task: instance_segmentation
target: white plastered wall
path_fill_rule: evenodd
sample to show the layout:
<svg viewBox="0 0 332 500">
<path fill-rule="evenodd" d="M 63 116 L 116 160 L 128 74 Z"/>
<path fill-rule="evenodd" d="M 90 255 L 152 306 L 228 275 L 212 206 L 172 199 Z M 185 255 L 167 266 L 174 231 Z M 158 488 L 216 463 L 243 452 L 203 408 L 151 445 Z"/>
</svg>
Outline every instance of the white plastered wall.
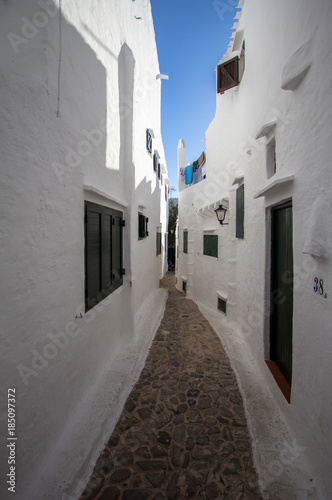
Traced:
<svg viewBox="0 0 332 500">
<path fill-rule="evenodd" d="M 320 498 L 330 498 L 332 490 L 330 471 L 332 432 L 332 406 L 329 394 L 332 377 L 331 358 L 331 328 L 332 314 L 330 285 L 332 269 L 331 262 L 331 120 L 331 43 L 330 28 L 332 9 L 331 3 L 323 0 L 314 4 L 308 1 L 280 2 L 254 0 L 244 4 L 239 29 L 243 29 L 246 46 L 246 68 L 240 85 L 217 96 L 216 115 L 206 132 L 206 180 L 179 193 L 180 253 L 178 276 L 187 275 L 187 255 L 181 255 L 183 228 L 191 221 L 199 242 L 207 222 L 217 223 L 214 213 L 209 216 L 205 208 L 224 197 L 229 197 L 228 227 L 219 229 L 219 238 L 227 237 L 226 266 L 207 257 L 202 265 L 198 246 L 193 260 L 192 297 L 203 307 L 216 308 L 216 290 L 226 290 L 231 306 L 227 310 L 227 323 L 249 348 L 261 382 L 276 403 L 277 420 L 285 424 L 269 437 L 272 446 L 282 454 L 285 431 L 302 451 L 284 470 L 299 466 L 303 468 L 303 477 L 294 474 L 294 481 L 284 473 L 271 475 L 267 470 L 274 460 L 257 440 L 256 456 L 266 492 L 275 483 L 274 495 L 280 485 L 280 496 L 293 494 L 295 499 L 311 494 Z M 293 328 L 293 372 L 291 404 L 286 401 L 265 364 L 269 349 L 268 315 L 269 257 L 270 232 L 269 215 L 271 206 L 291 198 L 293 202 L 293 247 L 295 272 Z M 317 258 L 302 252 L 310 226 L 310 216 L 316 198 L 322 196 L 326 201 L 326 226 L 321 235 L 328 254 L 326 258 Z M 277 173 L 269 180 L 266 172 L 265 139 L 254 139 L 262 127 L 274 121 L 277 156 Z M 245 187 L 245 201 L 244 240 L 235 239 L 235 190 L 242 182 Z M 309 67 L 301 82 L 292 90 L 282 89 L 289 67 L 295 68 L 300 63 Z M 324 280 L 326 298 L 313 292 L 315 275 Z M 276 179 L 285 181 L 254 199 Z M 266 429 L 273 415 L 266 411 Z M 295 52 L 305 44 L 304 56 Z M 225 317 L 220 312 L 220 324 L 224 324 Z M 207 217 L 196 216 L 203 209 Z M 240 371 L 245 379 L 243 363 Z M 256 403 L 263 404 L 258 396 Z"/>
<path fill-rule="evenodd" d="M 16 490 L 18 499 L 57 499 L 72 495 L 78 497 L 98 456 L 115 424 L 127 395 L 142 367 L 152 337 L 161 319 L 165 302 L 165 291 L 159 290 L 159 279 L 163 273 L 163 256 L 156 257 L 156 228 L 162 221 L 163 233 L 167 230 L 166 204 L 164 190 L 153 171 L 152 160 L 146 149 L 146 128 L 154 130 L 154 146 L 166 168 L 160 128 L 160 80 L 156 80 L 159 69 L 150 4 L 146 2 L 101 1 L 93 10 L 89 1 L 62 2 L 61 17 L 58 2 L 13 0 L 0 5 L 0 43 L 1 213 L 1 334 L 2 338 L 1 395 L 4 403 L 8 387 L 15 387 L 17 392 L 17 469 L 19 473 Z M 88 313 L 84 312 L 84 200 L 121 210 L 125 218 L 123 260 L 126 271 L 123 285 Z M 150 237 L 138 242 L 138 210 L 141 203 L 150 222 Z M 5 477 L 8 467 L 6 456 L 2 453 L 1 476 Z M 6 420 L 5 406 L 1 403 L 1 421 L 4 429 Z M 11 494 L 4 487 L 0 497 L 9 499 Z"/>
</svg>

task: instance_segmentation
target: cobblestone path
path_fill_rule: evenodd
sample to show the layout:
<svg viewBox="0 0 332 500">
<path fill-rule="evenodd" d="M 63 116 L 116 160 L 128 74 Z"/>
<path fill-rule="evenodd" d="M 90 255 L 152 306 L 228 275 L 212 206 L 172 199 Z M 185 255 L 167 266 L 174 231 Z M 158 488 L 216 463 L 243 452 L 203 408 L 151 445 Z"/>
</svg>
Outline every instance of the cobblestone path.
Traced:
<svg viewBox="0 0 332 500">
<path fill-rule="evenodd" d="M 169 273 L 162 279 L 161 286 L 168 286 L 169 294 L 164 317 L 152 343 L 146 362 L 139 379 L 129 396 L 113 433 L 97 462 L 92 476 L 80 500 L 127 500 L 224 499 L 260 499 L 257 475 L 253 465 L 250 437 L 248 431 L 241 397 L 233 371 L 219 339 L 193 301 L 185 299 L 184 294 L 176 290 L 174 274 Z"/>
</svg>

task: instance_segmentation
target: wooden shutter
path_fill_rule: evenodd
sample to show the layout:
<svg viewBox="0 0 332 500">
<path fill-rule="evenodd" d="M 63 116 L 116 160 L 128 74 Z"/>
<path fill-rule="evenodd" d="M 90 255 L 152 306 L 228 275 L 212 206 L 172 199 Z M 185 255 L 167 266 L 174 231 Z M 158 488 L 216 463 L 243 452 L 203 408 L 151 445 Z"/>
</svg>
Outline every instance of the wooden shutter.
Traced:
<svg viewBox="0 0 332 500">
<path fill-rule="evenodd" d="M 224 299 L 218 298 L 218 309 L 224 313 L 226 314 L 226 301 Z"/>
<path fill-rule="evenodd" d="M 153 163 L 154 171 L 157 172 L 158 168 L 158 155 L 155 153 L 154 152 L 153 159 Z"/>
<path fill-rule="evenodd" d="M 101 249 L 101 212 L 92 209 L 87 212 L 86 217 L 87 224 L 86 225 L 86 260 L 88 264 L 86 270 L 86 298 L 89 303 L 97 296 L 101 289 L 101 261 L 100 257 Z"/>
<path fill-rule="evenodd" d="M 161 177 L 161 169 L 159 161 L 158 163 L 158 179 L 162 178 Z"/>
<path fill-rule="evenodd" d="M 223 94 L 227 90 L 236 86 L 239 82 L 239 59 L 237 55 L 236 57 L 228 61 L 217 66 L 217 93 Z"/>
<path fill-rule="evenodd" d="M 102 284 L 102 289 L 106 289 L 110 287 L 112 283 L 111 271 L 112 265 L 112 250 L 111 246 L 112 242 L 112 216 L 108 213 L 104 213 L 106 214 L 102 214 L 102 245 L 101 264 L 102 274 L 101 272 Z"/>
<path fill-rule="evenodd" d="M 156 255 L 160 255 L 162 252 L 162 234 L 159 232 L 157 232 L 156 235 Z"/>
<path fill-rule="evenodd" d="M 113 289 L 117 288 L 121 285 L 123 281 L 122 274 L 122 219 L 121 215 L 114 214 L 113 218 L 112 231 L 112 279 Z"/>
<path fill-rule="evenodd" d="M 149 153 L 152 153 L 152 135 L 150 130 L 148 128 L 146 131 L 146 146 Z"/>
<path fill-rule="evenodd" d="M 122 212 L 89 202 L 85 202 L 85 288 L 86 310 L 90 309 L 103 299 L 123 283 L 122 276 L 122 220 L 123 216 Z"/>
<path fill-rule="evenodd" d="M 204 235 L 203 242 L 203 254 L 209 256 L 216 257 L 217 259 L 218 255 L 218 235 Z"/>
<path fill-rule="evenodd" d="M 183 231 L 183 253 L 188 253 L 188 231 L 184 230 L 186 231 Z"/>
<path fill-rule="evenodd" d="M 243 239 L 244 237 L 244 185 L 241 185 L 236 191 L 236 238 L 240 238 Z"/>
</svg>

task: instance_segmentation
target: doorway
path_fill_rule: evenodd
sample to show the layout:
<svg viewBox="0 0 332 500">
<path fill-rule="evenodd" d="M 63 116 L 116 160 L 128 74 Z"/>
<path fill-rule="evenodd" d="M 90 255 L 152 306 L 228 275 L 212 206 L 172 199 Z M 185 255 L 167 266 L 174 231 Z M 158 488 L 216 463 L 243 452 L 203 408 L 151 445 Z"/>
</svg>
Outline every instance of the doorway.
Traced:
<svg viewBox="0 0 332 500">
<path fill-rule="evenodd" d="M 293 327 L 293 285 L 294 281 L 293 262 L 293 231 L 292 208 L 292 200 L 272 208 L 271 213 L 271 278 L 270 301 L 270 360 L 276 364 L 289 388 L 289 396 L 292 377 Z"/>
</svg>

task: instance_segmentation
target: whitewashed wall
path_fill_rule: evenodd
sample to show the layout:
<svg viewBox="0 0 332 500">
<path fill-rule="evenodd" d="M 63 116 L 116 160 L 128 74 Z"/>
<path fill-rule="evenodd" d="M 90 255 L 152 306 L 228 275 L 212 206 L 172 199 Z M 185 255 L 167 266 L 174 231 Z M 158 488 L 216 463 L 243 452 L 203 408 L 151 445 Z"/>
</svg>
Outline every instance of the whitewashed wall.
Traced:
<svg viewBox="0 0 332 500">
<path fill-rule="evenodd" d="M 178 287 L 182 288 L 181 276 L 188 276 L 189 296 L 203 306 L 217 309 L 217 289 L 226 295 L 228 300 L 227 325 L 244 337 L 264 381 L 278 405 L 278 410 L 299 445 L 313 475 L 313 482 L 305 482 L 303 491 L 308 491 L 314 483 L 320 498 L 329 499 L 332 494 L 330 467 L 331 462 L 332 426 L 331 384 L 332 380 L 331 349 L 332 298 L 331 287 L 332 268 L 331 259 L 331 170 L 332 95 L 331 90 L 332 40 L 331 36 L 332 4 L 326 0 L 315 2 L 297 0 L 292 2 L 253 0 L 244 4 L 238 30 L 243 29 L 246 46 L 246 62 L 244 75 L 239 86 L 217 96 L 216 115 L 206 132 L 207 179 L 179 194 L 179 240 Z M 270 207 L 289 198 L 293 198 L 293 237 L 295 277 L 293 328 L 293 372 L 291 402 L 289 406 L 265 365 L 264 359 L 268 357 L 268 315 L 269 243 L 270 223 L 267 215 Z M 262 126 L 276 120 L 277 175 L 267 180 L 264 139 L 254 139 Z M 243 182 L 245 186 L 245 201 L 244 240 L 235 239 L 235 189 Z M 328 254 L 324 259 L 302 253 L 309 228 L 319 229 L 319 235 Z M 219 259 L 202 256 L 203 232 L 212 228 L 219 237 Z M 212 204 L 223 199 L 229 201 L 228 226 L 221 228 L 216 219 Z M 301 72 L 301 66 L 309 68 L 301 83 L 292 91 L 280 87 L 290 72 Z M 253 198 L 271 182 L 293 175 L 295 179 L 257 198 Z M 192 236 L 188 255 L 182 254 L 182 230 L 190 227 Z M 327 299 L 313 292 L 315 275 L 323 279 Z M 314 203 L 317 197 L 325 207 L 319 216 L 311 220 Z M 243 176 L 244 180 L 232 185 L 235 178 Z M 274 438 L 282 442 L 283 438 L 281 433 Z M 297 491 L 294 498 L 305 498 Z M 306 43 L 300 54 L 293 56 Z M 225 320 L 220 312 L 220 324 Z"/>
<path fill-rule="evenodd" d="M 0 70 L 1 218 L 0 222 L 2 355 L 1 368 L 1 425 L 5 430 L 7 387 L 15 387 L 17 392 L 17 498 L 35 499 L 79 497 L 98 454 L 113 428 L 131 384 L 140 371 L 149 342 L 161 318 L 166 294 L 158 290 L 159 280 L 165 270 L 166 254 L 156 257 L 156 229 L 162 224 L 163 239 L 168 227 L 164 189 L 153 170 L 152 159 L 146 149 L 146 128 L 154 129 L 153 149 L 157 150 L 167 172 L 160 127 L 160 105 L 161 81 L 156 79 L 159 69 L 150 3 L 146 1 L 126 2 L 115 0 L 62 2 L 61 17 L 58 2 L 46 0 L 12 0 L 0 3 Z M 123 258 L 126 271 L 123 286 L 86 314 L 84 310 L 84 203 L 85 199 L 123 211 L 125 221 Z M 138 210 L 149 217 L 149 237 L 138 242 Z M 8 468 L 6 456 L 2 451 L 1 475 L 2 483 Z M 1 498 L 10 498 L 10 493 L 1 485 Z"/>
</svg>

